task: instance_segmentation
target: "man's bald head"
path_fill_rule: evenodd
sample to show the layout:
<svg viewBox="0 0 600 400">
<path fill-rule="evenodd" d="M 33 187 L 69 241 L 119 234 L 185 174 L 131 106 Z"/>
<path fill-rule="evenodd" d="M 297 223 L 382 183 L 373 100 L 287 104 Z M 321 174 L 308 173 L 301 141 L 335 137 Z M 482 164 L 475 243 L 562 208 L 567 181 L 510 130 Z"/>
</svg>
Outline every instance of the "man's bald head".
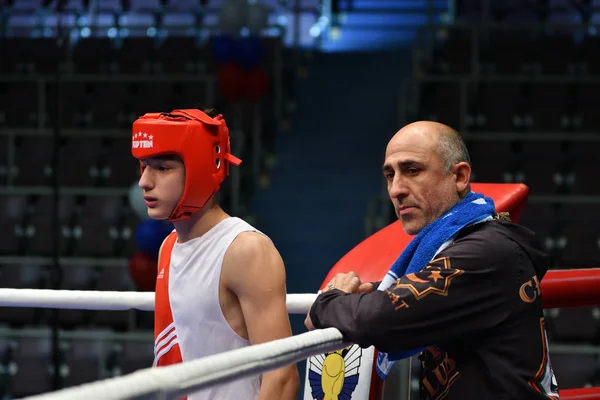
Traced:
<svg viewBox="0 0 600 400">
<path fill-rule="evenodd" d="M 399 140 L 401 137 L 412 136 L 422 141 L 428 142 L 435 147 L 436 153 L 439 155 L 445 172 L 449 174 L 453 166 L 460 162 L 465 162 L 471 165 L 470 157 L 466 146 L 460 135 L 457 131 L 446 125 L 437 122 L 429 121 L 418 121 L 407 125 L 401 129 L 393 136 L 388 145 L 388 150 L 395 140 Z"/>
<path fill-rule="evenodd" d="M 459 133 L 447 126 L 436 122 L 420 121 L 406 126 L 396 133 L 387 145 L 383 170 L 389 196 L 405 231 L 411 235 L 419 233 L 423 228 L 437 219 L 459 202 L 470 190 L 471 167 L 468 153 Z"/>
</svg>

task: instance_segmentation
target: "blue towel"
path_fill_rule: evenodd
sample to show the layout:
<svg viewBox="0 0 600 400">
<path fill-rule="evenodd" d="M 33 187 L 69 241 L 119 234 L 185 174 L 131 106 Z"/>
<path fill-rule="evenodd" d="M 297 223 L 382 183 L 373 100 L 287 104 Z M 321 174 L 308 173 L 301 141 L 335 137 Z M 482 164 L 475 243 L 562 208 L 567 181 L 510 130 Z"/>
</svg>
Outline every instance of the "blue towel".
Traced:
<svg viewBox="0 0 600 400">
<path fill-rule="evenodd" d="M 434 257 L 442 245 L 449 240 L 464 227 L 492 217 L 496 214 L 495 206 L 493 200 L 475 192 L 470 192 L 462 201 L 457 204 L 445 214 L 427 226 L 413 239 L 396 260 L 378 288 L 378 290 L 385 290 L 401 276 L 421 271 Z M 424 348 L 400 352 L 379 353 L 377 361 L 377 372 L 382 379 L 386 378 L 395 361 L 412 356 L 421 352 Z"/>
</svg>

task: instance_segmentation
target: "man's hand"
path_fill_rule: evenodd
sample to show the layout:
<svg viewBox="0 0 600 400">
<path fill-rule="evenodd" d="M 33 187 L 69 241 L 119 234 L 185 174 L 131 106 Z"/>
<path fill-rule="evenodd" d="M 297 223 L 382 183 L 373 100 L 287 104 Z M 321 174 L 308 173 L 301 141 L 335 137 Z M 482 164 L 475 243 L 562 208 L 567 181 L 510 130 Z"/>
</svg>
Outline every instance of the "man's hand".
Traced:
<svg viewBox="0 0 600 400">
<path fill-rule="evenodd" d="M 344 292 L 349 294 L 362 293 L 366 293 L 370 292 L 374 290 L 373 283 L 363 283 L 355 272 L 351 271 L 347 273 L 338 273 L 326 286 L 321 292 L 326 292 L 332 289 L 338 289 Z"/>
<path fill-rule="evenodd" d="M 314 326 L 310 317 L 310 314 L 307 314 L 306 318 L 304 322 L 305 325 L 308 330 L 311 331 L 316 329 Z"/>
<path fill-rule="evenodd" d="M 368 282 L 364 282 L 366 283 L 361 283 L 361 284 L 358 288 L 358 293 L 369 293 L 375 290 L 376 289 L 373 284 L 374 283 Z"/>
<path fill-rule="evenodd" d="M 322 291 L 323 293 L 333 289 L 338 289 L 348 294 L 369 293 L 376 289 L 372 283 L 368 282 L 362 283 L 357 274 L 352 271 L 348 273 L 338 273 L 326 286 Z M 316 329 L 313 324 L 309 313 L 306 317 L 304 323 L 307 329 L 311 331 Z"/>
</svg>

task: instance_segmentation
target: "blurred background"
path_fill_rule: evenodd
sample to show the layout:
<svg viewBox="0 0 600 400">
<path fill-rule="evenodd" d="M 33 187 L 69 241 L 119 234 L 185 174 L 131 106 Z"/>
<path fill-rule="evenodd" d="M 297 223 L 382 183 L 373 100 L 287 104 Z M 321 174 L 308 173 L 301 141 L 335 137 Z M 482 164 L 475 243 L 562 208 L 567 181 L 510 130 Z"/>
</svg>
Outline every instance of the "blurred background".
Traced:
<svg viewBox="0 0 600 400">
<path fill-rule="evenodd" d="M 227 117 L 234 154 L 245 160 L 223 185 L 221 199 L 225 210 L 254 224 L 272 238 L 286 262 L 289 294 L 315 292 L 334 263 L 366 237 L 395 220 L 380 171 L 386 142 L 402 125 L 419 119 L 437 120 L 461 131 L 472 155 L 475 182 L 523 182 L 532 190 L 521 223 L 535 231 L 547 250 L 551 269 L 600 267 L 600 189 L 598 161 L 600 150 L 600 0 L 143 0 L 0 0 L 0 288 L 153 291 L 158 248 L 171 226 L 147 219 L 137 183 L 140 169 L 130 154 L 130 125 L 140 114 L 182 108 L 215 107 Z M 153 358 L 152 313 L 137 311 L 81 311 L 0 307 L 0 399 L 45 392 L 150 367 Z M 553 364 L 561 389 L 600 384 L 599 307 L 546 311 Z M 304 332 L 303 316 L 291 316 L 295 335 Z"/>
</svg>

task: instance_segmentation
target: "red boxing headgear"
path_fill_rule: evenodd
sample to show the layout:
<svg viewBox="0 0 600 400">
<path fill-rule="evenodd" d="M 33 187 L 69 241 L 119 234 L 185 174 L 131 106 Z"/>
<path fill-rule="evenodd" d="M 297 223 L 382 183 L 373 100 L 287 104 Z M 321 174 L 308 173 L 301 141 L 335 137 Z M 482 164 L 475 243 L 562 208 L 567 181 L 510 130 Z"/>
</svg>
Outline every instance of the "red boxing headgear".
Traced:
<svg viewBox="0 0 600 400">
<path fill-rule="evenodd" d="M 168 219 L 172 221 L 187 219 L 204 206 L 212 195 L 218 191 L 222 182 L 229 173 L 229 163 L 239 166 L 242 161 L 230 153 L 229 131 L 225 121 L 221 115 L 212 118 L 198 109 L 188 109 L 184 110 L 175 110 L 169 113 L 147 113 L 133 123 L 132 140 L 132 153 L 134 157 L 140 160 L 173 153 L 181 158 L 186 170 L 185 185 L 183 195 Z"/>
</svg>

